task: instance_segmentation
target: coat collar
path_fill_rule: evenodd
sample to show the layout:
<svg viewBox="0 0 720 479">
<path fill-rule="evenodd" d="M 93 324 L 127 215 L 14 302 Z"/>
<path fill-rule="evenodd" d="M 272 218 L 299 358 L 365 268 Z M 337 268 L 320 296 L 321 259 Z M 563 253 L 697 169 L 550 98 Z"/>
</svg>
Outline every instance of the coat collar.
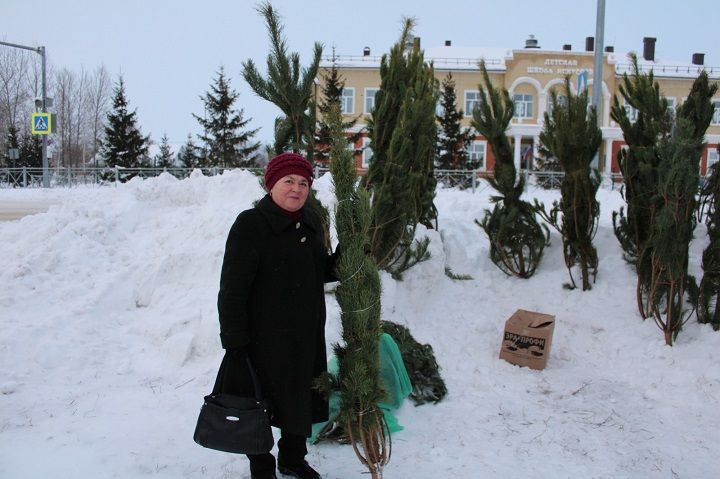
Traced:
<svg viewBox="0 0 720 479">
<path fill-rule="evenodd" d="M 268 193 L 258 203 L 256 207 L 266 219 L 270 225 L 273 232 L 277 234 L 281 232 L 285 229 L 296 223 L 293 219 L 286 214 L 283 210 L 272 201 Z M 308 210 L 303 206 L 300 222 L 306 225 L 316 232 L 318 231 L 318 226 L 313 220 L 312 216 L 308 214 Z"/>
</svg>

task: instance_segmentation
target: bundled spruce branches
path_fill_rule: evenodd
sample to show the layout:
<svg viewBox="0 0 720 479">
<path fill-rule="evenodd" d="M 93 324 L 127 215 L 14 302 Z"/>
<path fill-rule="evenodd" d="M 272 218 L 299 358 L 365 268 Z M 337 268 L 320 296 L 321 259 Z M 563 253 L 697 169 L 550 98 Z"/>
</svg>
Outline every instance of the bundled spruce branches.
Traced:
<svg viewBox="0 0 720 479">
<path fill-rule="evenodd" d="M 339 374 L 336 378 L 326 374 L 325 391 L 340 390 L 340 409 L 338 420 L 343 427 L 359 459 L 369 470 L 373 479 L 381 478 L 384 465 L 389 461 L 391 448 L 389 432 L 382 412 L 377 405 L 384 397 L 380 376 L 379 341 L 380 336 L 381 284 L 377 267 L 373 259 L 367 254 L 371 224 L 370 194 L 367 190 L 357 187 L 356 168 L 343 133 L 339 108 L 335 106 L 329 114 L 332 142 L 330 171 L 332 175 L 337 199 L 336 226 L 341 252 L 337 265 L 337 273 L 340 283 L 335 292 L 341 311 L 343 345 L 335 345 L 334 350 L 339 366 Z"/>
<path fill-rule="evenodd" d="M 630 54 L 634 72 L 631 77 L 625 74 L 619 89 L 624 101 L 636 114 L 634 121 L 620 101 L 618 95 L 614 97 L 610 113 L 612 118 L 621 127 L 628 149 L 619 151 L 618 162 L 624 180 L 623 195 L 627 205 L 627 215 L 622 207 L 619 212 L 613 212 L 614 231 L 624 252 L 625 259 L 636 267 L 637 278 L 636 296 L 639 312 L 644 319 L 650 314 L 648 310 L 648 293 L 650 286 L 652 266 L 651 262 L 652 252 L 651 238 L 655 215 L 660 207 L 660 199 L 657 194 L 658 170 L 660 160 L 657 153 L 657 146 L 661 140 L 669 135 L 672 123 L 672 116 L 668 114 L 668 104 L 661 92 L 652 72 L 645 74 L 640 72 L 636 55 Z"/>
<path fill-rule="evenodd" d="M 720 169 L 717 162 L 711 169 L 708 180 L 703 189 L 702 194 L 708 200 L 707 223 L 707 228 L 709 240 L 709 244 L 703 252 L 702 259 L 703 276 L 699 287 L 697 305 L 697 314 L 699 323 L 710 323 L 715 331 L 720 330 L 720 288 Z"/>
<path fill-rule="evenodd" d="M 486 210 L 483 220 L 475 222 L 488 234 L 490 242 L 490 258 L 504 273 L 527 279 L 532 276 L 540 263 L 545 246 L 548 244 L 549 234 L 548 228 L 538 223 L 533 206 L 520 198 L 524 189 L 524 181 L 522 177 L 518 178 L 514 162 L 513 154 L 509 140 L 505 133 L 514 113 L 514 105 L 506 89 L 499 92 L 491 83 L 484 61 L 480 64 L 484 85 L 479 85 L 481 103 L 473 112 L 472 126 L 487 139 L 496 157 L 495 172 L 494 178 L 488 178 L 489 183 L 500 194 L 491 198 L 495 205 L 492 211 Z"/>
<path fill-rule="evenodd" d="M 576 287 L 572 272 L 573 267 L 579 266 L 581 273 L 583 291 L 591 289 L 590 276 L 595 280 L 598 266 L 598 255 L 592 241 L 597 230 L 599 214 L 599 204 L 596 199 L 596 194 L 600 184 L 600 177 L 597 171 L 591 168 L 591 164 L 598 150 L 602 140 L 602 134 L 597 124 L 597 114 L 593 107 L 588 113 L 588 95 L 586 90 L 578 95 L 573 95 L 570 84 L 570 78 L 565 77 L 564 96 L 567 101 L 560 101 L 556 91 L 551 94 L 552 114 L 545 112 L 545 126 L 540 135 L 541 151 L 545 157 L 557 158 L 565 174 L 561 184 L 561 202 L 555 201 L 548 213 L 544 205 L 535 200 L 535 206 L 539 214 L 562 234 L 564 259 L 569 272 L 572 289 Z"/>
<path fill-rule="evenodd" d="M 388 321 L 381 322 L 383 332 L 389 334 L 398 345 L 404 364 L 413 387 L 410 397 L 417 406 L 428 402 L 437 403 L 443 399 L 447 393 L 447 387 L 439 372 L 439 366 L 437 362 L 431 345 L 417 342 L 407 327 Z"/>
<path fill-rule="evenodd" d="M 383 56 L 380 68 L 381 86 L 376 95 L 376 104 L 368 124 L 370 145 L 373 155 L 367 174 L 363 180 L 365 186 L 373 192 L 371 240 L 372 255 L 380 268 L 395 273 L 400 273 L 424 256 L 424 252 L 413 253 L 412 248 L 417 224 L 421 223 L 429 228 L 437 226 L 437 212 L 434 203 L 436 181 L 433 175 L 436 137 L 435 109 L 437 96 L 437 85 L 432 66 L 424 62 L 424 56 L 417 44 L 407 50 L 415 20 L 406 19 L 402 35 L 389 54 Z"/>
</svg>

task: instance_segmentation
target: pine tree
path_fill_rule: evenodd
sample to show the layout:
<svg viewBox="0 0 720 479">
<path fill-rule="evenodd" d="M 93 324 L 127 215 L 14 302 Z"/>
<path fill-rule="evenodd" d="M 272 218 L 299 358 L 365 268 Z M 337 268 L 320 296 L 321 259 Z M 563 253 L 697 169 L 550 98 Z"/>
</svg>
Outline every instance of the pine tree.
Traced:
<svg viewBox="0 0 720 479">
<path fill-rule="evenodd" d="M 175 166 L 174 164 L 172 151 L 166 134 L 164 134 L 162 138 L 159 147 L 159 152 L 155 156 L 153 160 L 153 167 L 158 168 L 170 168 Z"/>
<path fill-rule="evenodd" d="M 320 113 L 314 144 L 315 146 L 314 159 L 317 164 L 327 165 L 330 158 L 331 140 L 331 129 L 327 118 L 332 108 L 336 105 L 340 105 L 343 90 L 345 83 L 341 77 L 336 64 L 334 63 L 329 73 L 322 73 L 324 82 L 322 91 L 323 99 L 318 105 L 318 110 Z M 342 128 L 346 135 L 347 141 L 350 145 L 354 145 L 361 136 L 361 132 L 357 132 L 348 134 L 354 127 L 360 117 L 356 117 L 342 123 Z"/>
<path fill-rule="evenodd" d="M 336 221 L 339 243 L 343 248 L 337 264 L 337 274 L 340 281 L 336 294 L 341 311 L 343 345 L 335 345 L 334 350 L 339 366 L 339 373 L 337 377 L 326 376 L 325 390 L 339 390 L 341 399 L 338 421 L 344 428 L 359 459 L 368 469 L 373 479 L 383 477 L 383 468 L 390 459 L 389 431 L 383 413 L 377 404 L 385 398 L 380 378 L 379 342 L 381 331 L 380 317 L 381 309 L 381 283 L 376 264 L 365 252 L 369 246 L 371 225 L 370 192 L 357 186 L 357 173 L 351 153 L 348 149 L 338 105 L 334 105 L 328 113 L 332 141 L 330 169 L 333 179 L 337 200 Z"/>
<path fill-rule="evenodd" d="M 652 71 L 646 74 L 640 72 L 636 55 L 630 55 L 634 70 L 632 76 L 624 75 L 619 91 L 625 102 L 638 113 L 634 123 L 616 95 L 610 113 L 612 118 L 621 128 L 628 148 L 618 153 L 618 161 L 624 180 L 623 195 L 627 204 L 627 216 L 622 207 L 619 212 L 613 212 L 613 220 L 614 230 L 624 252 L 626 260 L 635 266 L 638 278 L 636 290 L 636 295 L 639 312 L 644 319 L 648 316 L 647 304 L 651 278 L 651 269 L 652 245 L 650 240 L 654 218 L 660 206 L 660 200 L 657 195 L 659 159 L 657 149 L 661 140 L 670 134 L 672 120 L 667 111 L 667 101 L 661 93 Z"/>
<path fill-rule="evenodd" d="M 105 138 L 102 144 L 105 163 L 109 166 L 117 166 L 127 168 L 138 168 L 147 162 L 148 152 L 150 140 L 148 136 L 143 136 L 137 124 L 136 111 L 129 111 L 125 93 L 125 85 L 121 76 L 114 90 L 112 111 L 107 115 L 107 124 L 105 128 Z"/>
<path fill-rule="evenodd" d="M 561 200 L 554 202 L 550 211 L 546 212 L 543 204 L 535 200 L 535 208 L 542 217 L 558 230 L 562 237 L 565 263 L 570 275 L 572 289 L 576 287 L 572 272 L 573 267 L 580 266 L 583 291 L 591 289 L 590 274 L 595 279 L 598 267 L 598 255 L 592 241 L 597 230 L 600 208 L 595 196 L 600 185 L 600 177 L 597 171 L 590 167 L 602 141 L 602 133 L 597 124 L 597 114 L 595 108 L 588 109 L 588 94 L 586 90 L 578 95 L 573 95 L 570 84 L 570 79 L 566 76 L 564 88 L 564 99 L 560 100 L 555 90 L 551 94 L 552 113 L 545 113 L 543 130 L 540 135 L 541 151 L 544 156 L 557 158 L 562 167 L 564 174 L 561 185 Z"/>
<path fill-rule="evenodd" d="M 435 123 L 435 111 L 437 88 L 432 66 L 425 63 L 423 53 L 416 45 L 406 53 L 406 48 L 414 23 L 414 19 L 406 19 L 400 40 L 393 46 L 389 55 L 384 55 L 380 65 L 381 84 L 376 96 L 376 106 L 368 126 L 373 154 L 373 158 L 365 178 L 365 186 L 373 191 L 373 223 L 371 235 L 372 255 L 382 269 L 394 270 L 396 274 L 411 266 L 414 261 L 425 258 L 427 243 L 422 244 L 413 252 L 412 247 L 417 223 L 436 228 L 437 214 L 434 204 L 435 185 L 434 170 L 435 143 L 437 131 Z"/>
<path fill-rule="evenodd" d="M 262 98 L 274 104 L 282 111 L 284 116 L 277 118 L 275 125 L 275 136 L 274 151 L 280 152 L 290 149 L 296 152 L 305 151 L 308 159 L 312 163 L 314 147 L 315 120 L 315 106 L 313 101 L 314 81 L 317 75 L 322 54 L 322 44 L 315 42 L 313 59 L 307 68 L 300 69 L 300 58 L 298 53 L 288 53 L 287 44 L 283 34 L 283 28 L 276 10 L 266 1 L 259 6 L 257 10 L 265 19 L 271 42 L 271 51 L 267 58 L 267 78 L 262 78 L 251 58 L 243 63 L 243 76 L 253 91 Z"/>
<path fill-rule="evenodd" d="M 450 72 L 442 81 L 440 101 L 443 115 L 436 117 L 439 124 L 439 130 L 437 148 L 437 157 L 436 166 L 440 169 L 474 169 L 478 167 L 478 163 L 470 163 L 467 147 L 473 136 L 470 128 L 462 128 L 461 123 L 464 113 L 462 109 L 458 110 L 456 100 L 456 93 L 455 82 Z"/>
<path fill-rule="evenodd" d="M 704 147 L 704 135 L 713 117 L 712 97 L 717 92 L 717 85 L 710 86 L 707 75 L 704 71 L 694 82 L 687 99 L 677 112 L 675 125 L 670 135 L 662 139 L 658 148 L 658 180 L 656 198 L 659 207 L 651 225 L 650 252 L 651 273 L 648 294 L 648 306 L 646 310 L 664 333 L 666 344 L 671 346 L 691 314 L 683 306 L 688 293 L 697 289 L 691 286 L 692 280 L 688 273 L 689 255 L 689 244 L 692 239 L 695 226 L 696 195 L 698 190 L 700 161 Z"/>
<path fill-rule="evenodd" d="M 202 152 L 194 143 L 191 135 L 188 134 L 186 143 L 178 150 L 177 159 L 182 168 L 201 168 L 204 163 Z"/>
<path fill-rule="evenodd" d="M 707 228 L 709 243 L 702 255 L 702 262 L 703 276 L 699 287 L 697 305 L 698 322 L 711 324 L 715 331 L 720 330 L 720 280 L 720 169 L 717 163 L 711 167 L 708 180 L 703 189 L 702 196 L 709 198 L 709 210 L 707 214 Z M 717 151 L 720 153 L 720 146 Z"/>
<path fill-rule="evenodd" d="M 522 177 L 517 177 L 513 152 L 508 138 L 505 133 L 514 114 L 514 105 L 506 89 L 498 91 L 491 83 L 484 61 L 480 65 L 484 85 L 479 85 L 480 104 L 473 112 L 472 126 L 487 139 L 496 158 L 494 177 L 487 180 L 500 195 L 491 198 L 495 205 L 492 211 L 486 210 L 482 222 L 475 221 L 488 235 L 490 242 L 490 259 L 506 274 L 526 278 L 531 277 L 539 265 L 549 238 L 548 228 L 538 223 L 533 206 L 521 198 L 525 183 Z"/>
<path fill-rule="evenodd" d="M 256 165 L 256 151 L 260 148 L 260 143 L 251 141 L 259 129 L 249 130 L 243 130 L 251 119 L 243 120 L 243 109 L 235 110 L 233 106 L 240 94 L 232 90 L 224 72 L 224 68 L 220 67 L 210 91 L 201 98 L 204 104 L 207 118 L 192 114 L 204 130 L 204 134 L 198 136 L 205 144 L 207 166 L 218 166 L 226 168 L 235 167 L 248 167 Z"/>
</svg>

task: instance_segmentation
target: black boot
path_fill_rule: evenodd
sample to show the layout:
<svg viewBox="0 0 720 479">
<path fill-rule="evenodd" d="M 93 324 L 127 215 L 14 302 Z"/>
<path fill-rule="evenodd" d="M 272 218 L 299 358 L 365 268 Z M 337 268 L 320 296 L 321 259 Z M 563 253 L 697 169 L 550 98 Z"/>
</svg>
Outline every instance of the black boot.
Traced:
<svg viewBox="0 0 720 479">
<path fill-rule="evenodd" d="M 278 469 L 281 474 L 291 476 L 300 479 L 321 479 L 320 474 L 309 465 L 304 459 L 302 462 L 295 464 L 283 464 L 282 462 L 278 462 Z"/>
<path fill-rule="evenodd" d="M 306 437 L 299 435 L 282 431 L 281 438 L 278 442 L 278 447 L 279 451 L 277 463 L 278 463 L 278 470 L 281 474 L 301 479 L 321 479 L 320 474 L 309 465 L 304 459 L 307 454 Z"/>
<path fill-rule="evenodd" d="M 277 479 L 275 472 L 276 462 L 274 456 L 269 453 L 264 454 L 252 455 L 247 455 L 250 462 L 251 479 Z"/>
</svg>

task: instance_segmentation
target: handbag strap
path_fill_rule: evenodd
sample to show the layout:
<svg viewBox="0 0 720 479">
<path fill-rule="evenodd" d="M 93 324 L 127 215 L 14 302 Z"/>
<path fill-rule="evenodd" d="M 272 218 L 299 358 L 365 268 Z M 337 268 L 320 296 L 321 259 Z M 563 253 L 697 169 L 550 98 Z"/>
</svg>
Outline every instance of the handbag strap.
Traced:
<svg viewBox="0 0 720 479">
<path fill-rule="evenodd" d="M 253 367 L 249 357 L 246 356 L 246 360 L 253 384 L 255 392 L 255 398 L 258 402 L 263 400 L 262 391 L 259 379 Z M 228 356 L 226 354 L 223 358 L 216 379 L 211 395 L 215 396 L 220 393 L 224 373 Z"/>
</svg>

